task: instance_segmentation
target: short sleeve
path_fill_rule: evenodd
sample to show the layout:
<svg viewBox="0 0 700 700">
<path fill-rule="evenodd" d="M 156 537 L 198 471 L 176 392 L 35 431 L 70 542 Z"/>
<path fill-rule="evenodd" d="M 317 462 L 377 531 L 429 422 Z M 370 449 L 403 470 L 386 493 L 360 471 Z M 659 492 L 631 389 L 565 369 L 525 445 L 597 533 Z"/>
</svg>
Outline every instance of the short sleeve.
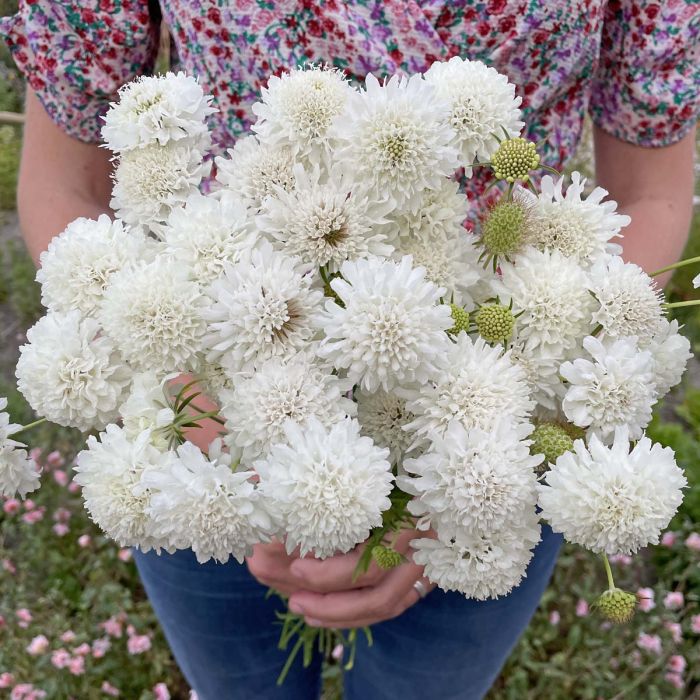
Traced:
<svg viewBox="0 0 700 700">
<path fill-rule="evenodd" d="M 136 0 L 93 0 L 78 3 L 61 0 L 21 0 L 16 15 L 0 18 L 0 34 L 5 40 L 17 65 L 53 120 L 70 135 L 86 142 L 100 142 L 101 119 L 120 86 L 137 76 L 152 71 L 158 48 L 159 28 L 158 19 L 152 18 L 148 2 Z"/>
<path fill-rule="evenodd" d="M 608 0 L 602 31 L 600 59 L 591 94 L 590 110 L 594 123 L 607 132 L 623 140 L 643 146 L 654 147 L 669 145 L 678 141 L 692 128 L 700 113 L 700 3 L 696 0 L 677 0 L 666 2 L 650 2 L 646 0 Z"/>
</svg>

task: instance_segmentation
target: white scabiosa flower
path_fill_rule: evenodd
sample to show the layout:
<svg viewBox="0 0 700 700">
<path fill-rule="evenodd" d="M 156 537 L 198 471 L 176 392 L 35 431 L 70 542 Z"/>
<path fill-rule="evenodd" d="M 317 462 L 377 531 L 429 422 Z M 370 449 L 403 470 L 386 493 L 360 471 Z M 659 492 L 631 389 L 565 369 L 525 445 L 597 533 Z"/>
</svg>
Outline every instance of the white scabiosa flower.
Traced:
<svg viewBox="0 0 700 700">
<path fill-rule="evenodd" d="M 82 318 L 78 310 L 66 313 L 50 312 L 39 320 L 27 333 L 28 343 L 21 347 L 16 372 L 19 390 L 38 414 L 59 425 L 74 427 L 84 431 L 95 428 L 100 429 L 117 418 L 117 411 L 131 378 L 131 372 L 120 355 L 113 339 L 103 334 L 100 325 L 92 318 Z"/>
<path fill-rule="evenodd" d="M 643 436 L 631 449 L 627 429 L 617 430 L 612 446 L 606 447 L 596 436 L 592 436 L 587 447 L 581 439 L 574 442 L 574 450 L 561 455 L 546 474 L 546 485 L 540 485 L 539 503 L 542 517 L 569 541 L 598 553 L 615 554 L 632 554 L 646 545 L 658 543 L 660 534 L 667 526 L 682 501 L 682 490 L 688 483 L 676 464 L 673 451 Z"/>
<path fill-rule="evenodd" d="M 484 431 L 477 428 L 467 430 L 459 420 L 452 420 L 442 437 L 435 435 L 428 450 L 417 458 L 404 460 L 404 468 L 409 475 L 399 482 L 403 489 L 417 498 L 409 504 L 410 513 L 419 516 L 427 515 L 442 537 L 456 537 L 459 530 L 489 532 L 513 524 L 513 517 L 528 508 L 533 511 L 537 503 L 535 467 L 542 461 L 542 456 L 532 457 L 529 450 L 530 441 L 525 440 L 531 431 L 531 426 L 506 418 L 497 422 L 492 431 Z"/>
<path fill-rule="evenodd" d="M 208 174 L 211 163 L 202 161 L 202 152 L 188 141 L 174 141 L 162 146 L 155 144 L 125 152 L 118 159 L 114 174 L 114 184 L 110 206 L 123 221 L 129 224 L 146 226 L 157 233 L 174 207 L 182 205 L 199 186 L 203 178 Z"/>
<path fill-rule="evenodd" d="M 502 263 L 501 268 L 501 278 L 494 282 L 494 288 L 501 303 L 506 306 L 512 305 L 512 312 L 517 315 L 517 339 L 527 343 L 532 349 L 540 347 L 552 353 L 558 354 L 577 345 L 581 339 L 593 330 L 592 314 L 596 304 L 589 291 L 591 286 L 588 276 L 576 260 L 564 256 L 557 250 L 540 251 L 529 247 L 517 257 L 515 263 Z"/>
<path fill-rule="evenodd" d="M 237 262 L 242 252 L 252 247 L 257 239 L 245 205 L 232 193 L 224 191 L 217 197 L 203 195 L 197 192 L 192 193 L 183 207 L 173 209 L 163 230 L 165 252 L 191 271 L 192 277 L 203 285 L 208 285 L 220 276 L 227 264 Z"/>
<path fill-rule="evenodd" d="M 287 254 L 296 255 L 318 267 L 327 267 L 330 272 L 337 272 L 344 261 L 365 258 L 371 255 L 386 257 L 394 251 L 378 228 L 386 222 L 385 216 L 392 208 L 391 201 L 378 202 L 360 187 L 339 175 L 321 179 L 319 169 L 308 175 L 300 168 L 295 168 L 296 187 L 290 191 L 279 188 L 265 202 L 261 214 L 256 220 L 257 228 Z"/>
<path fill-rule="evenodd" d="M 41 291 L 43 305 L 50 310 L 66 312 L 77 308 L 85 316 L 94 314 L 101 300 L 110 278 L 116 271 L 131 265 L 134 261 L 148 259 L 154 253 L 154 247 L 140 231 L 125 229 L 119 220 L 112 221 L 107 215 L 102 215 L 96 220 L 79 218 L 70 223 L 61 234 L 52 239 L 46 251 L 42 252 L 36 279 L 42 286 Z"/>
<path fill-rule="evenodd" d="M 0 496 L 7 497 L 14 497 L 17 493 L 22 498 L 39 487 L 39 470 L 34 460 L 28 457 L 24 444 L 13 439 L 13 435 L 22 429 L 22 425 L 10 423 L 9 414 L 5 411 L 8 402 L 6 398 L 0 396 Z"/>
<path fill-rule="evenodd" d="M 227 150 L 227 157 L 216 157 L 215 162 L 217 172 L 216 179 L 226 188 L 240 197 L 253 212 L 257 212 L 266 198 L 280 188 L 285 191 L 290 191 L 295 185 L 294 162 L 290 148 L 283 146 L 278 147 L 261 144 L 255 136 L 247 136 L 238 140 L 232 149 Z"/>
<path fill-rule="evenodd" d="M 659 331 L 646 343 L 640 343 L 641 348 L 650 352 L 654 362 L 653 378 L 657 395 L 662 398 L 669 390 L 680 382 L 685 371 L 688 360 L 693 357 L 688 339 L 679 332 L 679 323 L 675 320 L 669 321 L 662 317 Z"/>
<path fill-rule="evenodd" d="M 200 348 L 206 325 L 201 315 L 204 298 L 197 283 L 189 279 L 187 269 L 165 256 L 159 256 L 151 262 L 138 264 L 114 274 L 105 293 L 99 316 L 105 330 L 117 343 L 126 360 L 140 371 L 151 371 L 163 374 L 182 370 Z"/>
<path fill-rule="evenodd" d="M 356 420 L 348 418 L 327 428 L 315 418 L 310 418 L 303 429 L 291 421 L 285 426 L 286 442 L 274 445 L 266 458 L 255 463 L 255 470 L 259 475 L 262 492 L 280 512 L 286 537 L 286 548 L 290 554 L 298 546 L 302 557 L 310 551 L 319 559 L 348 551 L 367 538 L 372 528 L 381 524 L 383 511 L 389 509 L 393 477 L 388 459 L 389 449 L 377 447 L 370 438 L 360 435 L 360 427 Z"/>
<path fill-rule="evenodd" d="M 657 399 L 654 377 L 654 362 L 651 354 L 648 350 L 639 351 L 636 338 L 624 338 L 603 342 L 589 335 L 582 343 L 594 361 L 583 358 L 561 364 L 560 374 L 570 383 L 562 402 L 563 411 L 569 420 L 577 426 L 588 429 L 605 441 L 614 434 L 616 428 L 627 426 L 632 439 L 638 439 L 651 419 L 653 405 Z"/>
<path fill-rule="evenodd" d="M 582 197 L 587 180 L 575 171 L 571 177 L 571 183 L 564 193 L 564 176 L 555 182 L 548 174 L 541 179 L 540 193 L 536 196 L 523 188 L 519 193 L 528 209 L 527 243 L 540 250 L 559 250 L 563 255 L 573 258 L 585 266 L 608 254 L 618 254 L 622 251 L 619 245 L 611 242 L 631 220 L 629 216 L 616 213 L 617 204 L 614 200 L 602 201 L 608 192 L 597 186 L 586 198 Z"/>
<path fill-rule="evenodd" d="M 357 404 L 357 417 L 361 427 L 362 434 L 371 438 L 377 446 L 389 448 L 391 463 L 400 466 L 412 440 L 411 436 L 404 428 L 414 417 L 406 408 L 406 401 L 394 393 L 380 390 L 370 393 L 358 388 L 354 397 Z"/>
<path fill-rule="evenodd" d="M 593 322 L 601 325 L 605 337 L 638 336 L 642 341 L 662 331 L 663 304 L 663 294 L 656 286 L 653 280 L 639 267 L 632 263 L 626 263 L 618 256 L 608 256 L 595 264 L 591 271 L 591 289 L 599 304 L 593 315 Z"/>
<path fill-rule="evenodd" d="M 523 370 L 533 399 L 537 405 L 549 410 L 557 410 L 560 401 L 566 389 L 559 374 L 559 368 L 565 357 L 542 348 L 531 349 L 527 343 L 515 343 L 511 349 L 511 360 Z"/>
<path fill-rule="evenodd" d="M 255 472 L 249 471 L 232 471 L 229 456 L 220 453 L 216 445 L 209 449 L 209 459 L 193 444 L 186 442 L 177 449 L 176 455 L 172 452 L 164 468 L 145 472 L 140 485 L 151 493 L 147 508 L 156 537 L 178 549 L 191 548 L 200 564 L 212 559 L 225 564 L 231 556 L 241 563 L 251 553 L 253 545 L 268 541 L 274 529 L 274 520 L 254 483 Z"/>
<path fill-rule="evenodd" d="M 205 341 L 208 361 L 219 361 L 231 374 L 254 369 L 255 365 L 271 357 L 288 357 L 305 348 L 320 328 L 323 297 L 322 292 L 313 288 L 312 265 L 274 250 L 269 242 L 263 241 L 258 247 L 245 253 L 237 264 L 228 267 L 223 276 L 213 284 L 208 293 L 212 303 L 203 313 L 208 323 L 208 332 Z"/>
<path fill-rule="evenodd" d="M 437 372 L 448 340 L 444 332 L 453 325 L 449 307 L 438 302 L 444 290 L 425 280 L 425 268 L 413 268 L 411 256 L 406 256 L 399 263 L 372 258 L 344 263 L 341 268 L 342 277 L 331 280 L 331 287 L 343 303 L 342 307 L 332 301 L 327 301 L 323 324 L 325 335 L 319 349 L 319 355 L 327 359 L 338 369 L 347 370 L 347 377 L 370 393 L 380 388 L 389 390 L 398 385 L 414 382 L 424 383 Z"/>
<path fill-rule="evenodd" d="M 310 65 L 292 70 L 279 77 L 271 75 L 266 88 L 262 89 L 261 102 L 255 103 L 251 109 L 258 118 L 252 129 L 263 144 L 278 147 L 288 147 L 296 160 L 311 158 L 316 161 L 328 151 L 332 143 L 330 132 L 334 122 L 344 111 L 349 96 L 354 92 L 340 70 Z"/>
<path fill-rule="evenodd" d="M 169 425 L 173 422 L 175 416 L 166 392 L 166 385 L 168 381 L 175 378 L 176 374 L 169 375 L 162 379 L 150 372 L 134 374 L 126 399 L 119 408 L 122 424 L 127 438 L 134 441 L 144 430 L 150 430 L 151 437 L 155 445 L 160 449 L 167 449 L 167 436 L 159 433 L 159 429 Z"/>
<path fill-rule="evenodd" d="M 448 102 L 450 106 L 448 122 L 456 134 L 460 155 L 469 176 L 471 172 L 471 165 L 476 157 L 483 162 L 489 160 L 506 134 L 510 137 L 518 137 L 524 124 L 519 109 L 521 98 L 515 96 L 515 86 L 501 73 L 479 61 L 472 61 L 458 57 L 454 57 L 446 62 L 434 62 L 425 75 L 426 81 L 435 87 L 438 97 Z"/>
<path fill-rule="evenodd" d="M 491 347 L 480 337 L 475 342 L 463 331 L 457 337 L 455 342 L 450 342 L 445 353 L 445 369 L 428 382 L 400 391 L 407 400 L 406 408 L 417 416 L 405 428 L 414 435 L 415 443 L 431 440 L 436 436 L 443 436 L 450 422 L 456 418 L 468 429 L 478 428 L 484 431 L 492 431 L 500 418 L 510 416 L 515 423 L 528 422 L 531 410 L 534 406 L 524 372 L 499 345 Z"/>
<path fill-rule="evenodd" d="M 522 581 L 533 554 L 533 549 L 540 540 L 540 527 L 534 509 L 513 516 L 513 526 L 504 529 L 485 532 L 460 531 L 456 537 L 439 539 L 421 538 L 410 542 L 414 551 L 412 557 L 414 562 L 425 567 L 424 575 L 445 591 L 456 591 L 476 600 L 485 600 L 506 595 Z"/>
<path fill-rule="evenodd" d="M 413 210 L 419 203 L 419 195 L 426 189 L 438 189 L 444 177 L 452 176 L 459 165 L 458 153 L 453 144 L 454 132 L 447 124 L 449 105 L 438 98 L 433 87 L 426 82 L 420 74 L 407 78 L 396 75 L 383 85 L 371 74 L 366 77 L 366 90 L 352 95 L 343 119 L 338 121 L 335 128 L 339 142 L 338 150 L 333 153 L 341 167 L 358 182 L 367 184 L 380 200 L 389 195 L 397 206 Z"/>
<path fill-rule="evenodd" d="M 117 103 L 112 103 L 104 119 L 105 123 L 102 129 L 102 136 L 108 148 L 115 152 L 129 151 L 156 143 L 162 146 L 170 142 L 186 139 L 199 141 L 207 138 L 206 117 L 216 111 L 211 105 L 212 97 L 205 95 L 197 80 L 180 72 L 176 74 L 170 72 L 160 76 L 142 76 L 120 87 Z"/>
<path fill-rule="evenodd" d="M 92 436 L 88 437 L 87 448 L 78 454 L 75 467 L 77 473 L 75 480 L 81 487 L 85 506 L 94 522 L 110 537 L 123 546 L 138 546 L 144 551 L 162 547 L 169 548 L 169 544 L 154 537 L 152 523 L 147 511 L 150 498 L 150 491 L 141 487 L 141 480 L 145 471 L 164 469 L 169 458 L 167 453 L 161 453 L 152 445 L 149 431 L 145 431 L 134 439 L 129 439 L 125 430 L 111 423 L 98 438 Z"/>
<path fill-rule="evenodd" d="M 301 425 L 311 416 L 315 416 L 324 426 L 330 426 L 356 411 L 355 404 L 343 395 L 352 389 L 352 384 L 326 371 L 309 354 L 301 353 L 287 360 L 275 357 L 263 362 L 253 374 L 234 377 L 234 390 L 221 393 L 222 415 L 227 419 L 228 439 L 242 450 L 242 459 L 247 463 L 266 454 L 271 445 L 284 440 L 284 424 L 289 419 Z"/>
</svg>

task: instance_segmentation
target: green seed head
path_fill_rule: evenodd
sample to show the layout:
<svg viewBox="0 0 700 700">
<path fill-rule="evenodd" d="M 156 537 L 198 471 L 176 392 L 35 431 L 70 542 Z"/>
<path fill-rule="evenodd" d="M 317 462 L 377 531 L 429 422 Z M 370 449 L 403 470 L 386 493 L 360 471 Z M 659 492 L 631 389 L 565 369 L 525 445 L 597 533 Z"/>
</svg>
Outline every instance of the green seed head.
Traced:
<svg viewBox="0 0 700 700">
<path fill-rule="evenodd" d="M 403 561 L 403 556 L 398 552 L 392 548 L 381 545 L 377 545 L 372 548 L 372 557 L 377 564 L 382 569 L 390 569 L 400 565 Z"/>
<path fill-rule="evenodd" d="M 448 330 L 449 334 L 456 335 L 461 331 L 469 332 L 469 313 L 463 308 L 454 304 L 450 304 L 451 314 L 454 321 L 454 324 L 452 328 Z"/>
<path fill-rule="evenodd" d="M 599 610 L 602 615 L 608 620 L 615 623 L 620 624 L 628 622 L 633 616 L 637 605 L 637 599 L 635 595 L 618 588 L 614 588 L 605 591 L 594 604 L 595 609 Z"/>
<path fill-rule="evenodd" d="M 542 423 L 536 427 L 530 437 L 533 442 L 530 448 L 531 454 L 543 454 L 545 457 L 545 469 L 547 464 L 556 462 L 557 458 L 564 453 L 573 449 L 573 441 L 571 437 L 563 427 L 554 423 Z"/>
<path fill-rule="evenodd" d="M 501 142 L 496 152 L 492 157 L 492 165 L 497 179 L 504 180 L 510 183 L 527 180 L 531 171 L 538 167 L 541 157 L 537 154 L 535 143 L 522 138 L 518 137 L 505 140 Z"/>
<path fill-rule="evenodd" d="M 515 323 L 515 318 L 509 308 L 502 305 L 493 304 L 480 307 L 475 316 L 475 321 L 479 335 L 489 343 L 505 342 L 511 337 Z"/>
<path fill-rule="evenodd" d="M 483 224 L 481 241 L 488 253 L 497 256 L 503 255 L 508 256 L 516 253 L 519 249 L 525 236 L 526 226 L 526 212 L 524 206 L 516 201 L 502 201 L 492 209 Z"/>
</svg>

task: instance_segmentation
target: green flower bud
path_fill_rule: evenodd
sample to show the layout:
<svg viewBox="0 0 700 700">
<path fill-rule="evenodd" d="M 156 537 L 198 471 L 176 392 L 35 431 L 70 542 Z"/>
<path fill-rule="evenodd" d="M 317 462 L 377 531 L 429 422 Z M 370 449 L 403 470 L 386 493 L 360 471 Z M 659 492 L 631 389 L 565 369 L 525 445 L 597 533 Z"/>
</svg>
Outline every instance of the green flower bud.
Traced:
<svg viewBox="0 0 700 700">
<path fill-rule="evenodd" d="M 564 453 L 573 449 L 573 440 L 562 425 L 551 423 L 542 423 L 536 427 L 530 437 L 533 442 L 530 448 L 531 454 L 543 454 L 545 457 L 545 463 L 544 468 L 546 468 L 546 464 L 556 462 L 557 458 Z"/>
<path fill-rule="evenodd" d="M 492 209 L 483 224 L 481 242 L 488 253 L 497 256 L 503 255 L 508 256 L 518 252 L 525 236 L 526 222 L 526 212 L 524 206 L 516 201 L 502 201 Z"/>
<path fill-rule="evenodd" d="M 515 323 L 515 318 L 509 308 L 502 305 L 494 304 L 480 307 L 475 316 L 475 321 L 479 335 L 489 343 L 505 342 L 511 337 Z"/>
<path fill-rule="evenodd" d="M 402 555 L 392 548 L 381 545 L 377 545 L 372 548 L 372 557 L 377 564 L 382 569 L 390 569 L 400 565 L 404 559 Z"/>
<path fill-rule="evenodd" d="M 620 624 L 628 622 L 633 616 L 637 605 L 637 599 L 635 595 L 618 588 L 614 588 L 605 591 L 594 604 L 595 609 L 599 610 L 602 615 L 608 620 L 615 623 Z"/>
<path fill-rule="evenodd" d="M 454 304 L 450 304 L 451 314 L 454 321 L 454 326 L 447 332 L 453 335 L 456 335 L 463 330 L 468 333 L 469 327 L 469 313 L 463 308 Z"/>
<path fill-rule="evenodd" d="M 541 157 L 536 153 L 536 144 L 520 137 L 505 140 L 501 142 L 496 152 L 492 157 L 491 161 L 496 178 L 511 183 L 519 180 L 524 181 L 528 179 L 530 171 L 538 167 Z"/>
</svg>

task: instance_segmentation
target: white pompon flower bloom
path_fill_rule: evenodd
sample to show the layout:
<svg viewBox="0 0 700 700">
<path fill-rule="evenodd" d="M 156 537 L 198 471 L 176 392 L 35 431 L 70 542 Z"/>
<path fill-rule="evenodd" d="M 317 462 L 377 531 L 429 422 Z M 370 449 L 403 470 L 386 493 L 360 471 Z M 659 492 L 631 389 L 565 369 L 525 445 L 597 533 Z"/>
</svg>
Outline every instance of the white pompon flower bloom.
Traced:
<svg viewBox="0 0 700 700">
<path fill-rule="evenodd" d="M 539 348 L 550 353 L 559 354 L 579 343 L 581 339 L 593 330 L 592 314 L 597 304 L 590 294 L 590 282 L 588 276 L 576 260 L 564 256 L 557 250 L 540 251 L 534 248 L 528 248 L 512 263 L 501 263 L 501 279 L 494 282 L 494 288 L 502 304 L 512 306 L 513 313 L 518 314 L 517 329 L 517 339 L 526 342 L 531 349 Z"/>
<path fill-rule="evenodd" d="M 419 196 L 425 189 L 438 189 L 444 177 L 451 177 L 459 166 L 458 152 L 454 145 L 454 132 L 447 122 L 449 105 L 438 98 L 434 88 L 419 75 L 408 77 L 394 76 L 382 84 L 370 73 L 366 79 L 365 90 L 351 95 L 344 118 L 338 121 L 334 129 L 340 145 L 334 155 L 341 168 L 358 182 L 367 184 L 378 198 L 391 197 L 397 206 L 412 210 L 419 205 Z"/>
<path fill-rule="evenodd" d="M 456 537 L 439 539 L 420 538 L 411 542 L 411 546 L 414 550 L 412 557 L 414 562 L 425 567 L 425 576 L 445 591 L 456 591 L 476 600 L 485 600 L 506 595 L 522 581 L 533 554 L 533 549 L 540 540 L 540 527 L 533 507 L 519 514 L 513 514 L 513 526 L 504 529 L 485 532 L 460 531 Z"/>
<path fill-rule="evenodd" d="M 208 133 L 205 119 L 216 110 L 211 106 L 212 96 L 206 96 L 196 79 L 181 72 L 175 74 L 170 72 L 161 76 L 142 76 L 128 83 L 120 88 L 117 102 L 113 103 L 104 118 L 105 123 L 102 129 L 102 136 L 108 148 L 116 153 L 144 147 L 154 143 L 164 145 L 172 141 L 187 139 L 195 141 L 206 140 Z"/>
<path fill-rule="evenodd" d="M 258 247 L 244 253 L 239 262 L 227 268 L 223 276 L 208 289 L 211 304 L 202 312 L 208 323 L 208 333 L 204 340 L 208 360 L 220 362 L 231 374 L 254 369 L 255 365 L 271 357 L 288 357 L 306 348 L 320 327 L 323 298 L 323 293 L 313 287 L 312 265 L 274 250 L 269 242 L 263 241 Z"/>
<path fill-rule="evenodd" d="M 158 433 L 158 429 L 171 424 L 175 417 L 174 413 L 166 396 L 166 385 L 168 381 L 175 378 L 176 374 L 168 375 L 163 379 L 150 372 L 134 374 L 126 399 L 119 408 L 119 413 L 125 433 L 128 439 L 133 440 L 145 430 L 150 430 L 152 439 L 159 449 L 164 449 L 168 446 L 166 438 Z"/>
<path fill-rule="evenodd" d="M 275 192 L 278 187 L 285 191 L 290 191 L 295 185 L 294 160 L 290 149 L 285 146 L 277 147 L 261 144 L 256 137 L 251 135 L 239 139 L 232 149 L 227 150 L 227 157 L 216 157 L 215 162 L 217 171 L 216 178 L 225 188 L 239 196 L 254 213 L 258 211 L 267 197 Z"/>
<path fill-rule="evenodd" d="M 34 460 L 28 457 L 24 444 L 13 439 L 12 435 L 22 429 L 22 425 L 10 423 L 9 414 L 5 411 L 8 402 L 6 398 L 0 396 L 0 497 L 14 497 L 17 493 L 22 498 L 39 487 L 39 470 Z"/>
<path fill-rule="evenodd" d="M 357 417 L 361 427 L 361 433 L 371 438 L 378 446 L 389 448 L 391 464 L 401 466 L 404 456 L 408 451 L 412 439 L 410 435 L 404 428 L 414 417 L 412 413 L 406 410 L 406 401 L 393 392 L 389 392 L 379 389 L 371 394 L 358 387 L 354 397 L 357 404 Z"/>
<path fill-rule="evenodd" d="M 130 266 L 136 261 L 149 259 L 154 254 L 154 245 L 138 230 L 125 228 L 120 220 L 113 221 L 106 215 L 102 215 L 96 220 L 79 218 L 71 222 L 61 234 L 52 239 L 46 251 L 42 252 L 36 278 L 41 285 L 42 304 L 50 310 L 66 312 L 77 308 L 85 316 L 94 314 L 112 275 L 121 269 Z"/>
<path fill-rule="evenodd" d="M 344 396 L 352 387 L 351 382 L 339 378 L 326 370 L 308 353 L 300 353 L 288 359 L 273 357 L 262 363 L 254 373 L 233 377 L 234 389 L 220 393 L 221 415 L 227 420 L 228 440 L 242 450 L 242 459 L 247 463 L 266 454 L 271 445 L 284 440 L 284 424 L 289 419 L 301 425 L 313 415 L 326 427 L 355 414 L 356 408 L 354 402 Z"/>
<path fill-rule="evenodd" d="M 626 263 L 620 256 L 607 256 L 596 263 L 591 271 L 591 289 L 599 304 L 593 315 L 593 322 L 601 325 L 605 337 L 615 337 L 636 336 L 643 341 L 662 331 L 663 304 L 663 293 L 657 287 L 653 279 L 634 263 Z"/>
<path fill-rule="evenodd" d="M 519 109 L 521 98 L 515 95 L 515 86 L 502 74 L 481 62 L 454 57 L 446 62 L 434 62 L 425 74 L 425 80 L 435 88 L 438 97 L 448 102 L 450 106 L 448 122 L 457 135 L 457 142 L 467 175 L 471 174 L 471 165 L 475 158 L 485 162 L 493 155 L 506 132 L 510 138 L 518 136 L 524 124 Z"/>
<path fill-rule="evenodd" d="M 158 256 L 152 262 L 138 264 L 113 275 L 104 296 L 99 318 L 109 336 L 115 340 L 126 360 L 138 370 L 164 373 L 182 371 L 200 348 L 207 325 L 200 315 L 205 299 L 197 283 L 189 279 L 187 269 L 165 256 Z"/>
<path fill-rule="evenodd" d="M 362 188 L 340 174 L 332 174 L 322 178 L 318 168 L 308 175 L 299 165 L 295 169 L 296 187 L 290 191 L 279 188 L 265 201 L 261 213 L 256 219 L 257 228 L 286 254 L 296 255 L 318 267 L 325 267 L 332 272 L 337 272 L 344 261 L 365 258 L 371 255 L 386 257 L 393 253 L 393 247 L 387 244 L 385 235 L 381 231 L 381 225 L 386 223 L 385 217 L 393 207 L 389 200 L 378 201 Z"/>
<path fill-rule="evenodd" d="M 193 443 L 186 442 L 173 452 L 163 469 L 145 472 L 140 485 L 151 493 L 147 509 L 155 536 L 176 549 L 192 548 L 200 564 L 212 559 L 225 564 L 231 556 L 242 564 L 245 556 L 251 555 L 253 545 L 268 541 L 275 528 L 275 522 L 254 482 L 255 473 L 251 471 L 232 471 L 230 456 L 221 453 L 216 442 L 210 447 L 208 459 Z"/>
<path fill-rule="evenodd" d="M 528 209 L 528 228 L 527 243 L 540 250 L 559 250 L 563 255 L 573 258 L 585 267 L 607 254 L 620 254 L 621 246 L 610 241 L 620 235 L 620 230 L 632 221 L 629 216 L 616 213 L 617 204 L 614 200 L 602 201 L 609 192 L 597 186 L 587 197 L 582 198 L 587 180 L 575 171 L 571 177 L 571 183 L 564 193 L 564 176 L 555 181 L 548 175 L 542 177 L 539 196 L 524 189 L 518 191 Z"/>
<path fill-rule="evenodd" d="M 689 340 L 679 332 L 679 325 L 677 320 L 668 321 L 664 316 L 661 320 L 660 330 L 647 343 L 640 343 L 641 349 L 647 350 L 651 353 L 654 363 L 653 377 L 657 395 L 661 398 L 673 387 L 679 383 L 685 371 L 688 360 L 693 357 Z"/>
<path fill-rule="evenodd" d="M 443 436 L 451 420 L 457 418 L 467 429 L 478 428 L 484 431 L 492 431 L 499 420 L 508 415 L 517 423 L 529 421 L 530 414 L 534 406 L 524 372 L 512 359 L 509 351 L 505 352 L 500 345 L 490 347 L 481 337 L 474 341 L 463 331 L 444 351 L 446 368 L 430 381 L 418 386 L 400 390 L 400 394 L 407 399 L 406 408 L 417 416 L 405 427 L 414 437 L 414 444 L 432 440 L 436 436 Z"/>
<path fill-rule="evenodd" d="M 150 431 L 144 431 L 134 439 L 127 437 L 126 431 L 111 423 L 99 437 L 88 436 L 87 447 L 77 455 L 75 470 L 77 474 L 74 480 L 81 486 L 86 508 L 94 522 L 110 537 L 123 546 L 139 546 L 144 552 L 150 549 L 169 548 L 169 544 L 154 536 L 152 523 L 147 511 L 151 493 L 140 486 L 144 472 L 165 469 L 170 453 L 161 453 L 151 443 Z"/>
<path fill-rule="evenodd" d="M 173 209 L 163 230 L 165 252 L 190 270 L 194 279 L 204 285 L 208 285 L 220 276 L 227 264 L 237 262 L 242 252 L 252 247 L 257 239 L 245 205 L 231 192 L 224 191 L 217 196 L 205 196 L 198 192 L 192 193 L 183 207 Z"/>
<path fill-rule="evenodd" d="M 560 365 L 565 359 L 564 355 L 553 353 L 549 349 L 537 348 L 533 349 L 526 343 L 519 342 L 512 345 L 511 350 L 511 360 L 523 370 L 533 399 L 537 405 L 549 410 L 558 410 L 558 400 L 561 399 L 566 389 L 559 374 Z"/>
<path fill-rule="evenodd" d="M 318 352 L 338 369 L 347 370 L 348 378 L 370 393 L 381 387 L 386 391 L 403 384 L 428 381 L 439 369 L 448 340 L 444 331 L 453 325 L 449 307 L 438 302 L 444 290 L 425 280 L 425 268 L 412 268 L 412 259 L 407 255 L 399 263 L 372 258 L 345 262 L 341 268 L 342 277 L 331 280 L 331 287 L 344 304 L 343 308 L 332 300 L 327 301 L 323 326 L 325 334 Z"/>
<path fill-rule="evenodd" d="M 383 512 L 390 507 L 389 493 L 392 487 L 393 477 L 388 459 L 389 450 L 375 445 L 370 438 L 360 435 L 360 427 L 356 420 L 348 418 L 326 429 L 316 418 L 310 418 L 304 429 L 290 421 L 285 426 L 286 442 L 274 445 L 265 459 L 257 461 L 254 466 L 260 477 L 260 486 L 264 495 L 281 514 L 288 553 L 298 546 L 302 557 L 312 551 L 317 558 L 323 558 L 348 551 L 367 538 L 371 529 L 381 524 Z"/>
<path fill-rule="evenodd" d="M 699 288 L 700 286 L 700 274 L 693 278 L 692 283 L 693 284 L 694 288 Z"/>
<path fill-rule="evenodd" d="M 117 412 L 132 374 L 118 351 L 113 339 L 103 334 L 100 325 L 93 318 L 82 318 L 80 312 L 73 311 L 66 313 L 50 312 L 39 320 L 27 333 L 28 344 L 21 346 L 16 371 L 19 389 L 36 413 L 59 425 L 74 427 L 84 431 L 95 428 L 100 429 L 117 418 Z"/>
<path fill-rule="evenodd" d="M 254 104 L 251 109 L 258 118 L 252 129 L 263 144 L 278 147 L 288 147 L 297 161 L 308 158 L 316 161 L 326 153 L 333 142 L 330 133 L 335 120 L 343 113 L 349 97 L 353 92 L 341 70 L 310 65 L 286 72 L 281 77 L 271 76 L 266 87 L 261 90 L 261 101 Z"/>
<path fill-rule="evenodd" d="M 577 426 L 588 429 L 605 441 L 612 436 L 617 428 L 625 426 L 629 429 L 631 439 L 638 439 L 651 419 L 653 405 L 657 398 L 655 387 L 653 358 L 648 350 L 639 350 L 636 338 L 624 338 L 602 342 L 593 336 L 584 338 L 583 346 L 593 359 L 579 358 L 561 365 L 560 374 L 570 383 L 562 402 L 563 411 L 569 420 Z"/>
<path fill-rule="evenodd" d="M 574 442 L 574 450 L 563 454 L 546 474 L 546 484 L 539 487 L 539 503 L 543 518 L 569 541 L 598 553 L 615 554 L 632 554 L 646 545 L 658 543 L 660 534 L 667 526 L 682 501 L 681 489 L 688 485 L 682 471 L 676 464 L 673 451 L 643 436 L 631 449 L 627 429 L 617 430 L 611 447 L 606 447 L 596 436 L 592 436 L 587 447 L 581 439 Z"/>
<path fill-rule="evenodd" d="M 125 152 L 119 157 L 114 174 L 114 183 L 110 205 L 120 219 L 129 224 L 146 226 L 157 234 L 173 208 L 182 205 L 199 186 L 203 178 L 208 175 L 212 163 L 202 160 L 202 152 L 188 141 L 172 142 L 162 146 L 155 144 Z"/>
</svg>

